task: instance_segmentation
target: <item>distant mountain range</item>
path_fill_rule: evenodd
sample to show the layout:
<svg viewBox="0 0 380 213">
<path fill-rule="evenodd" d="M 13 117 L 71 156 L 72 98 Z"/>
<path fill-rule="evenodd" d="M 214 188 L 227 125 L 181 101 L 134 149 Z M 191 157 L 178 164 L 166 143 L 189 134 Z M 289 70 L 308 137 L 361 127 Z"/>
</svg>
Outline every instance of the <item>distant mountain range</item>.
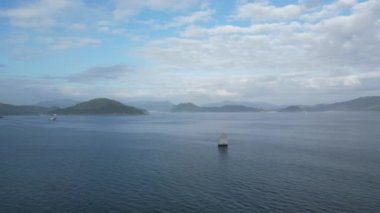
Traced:
<svg viewBox="0 0 380 213">
<path fill-rule="evenodd" d="M 327 111 L 376 111 L 380 112 L 380 96 L 368 96 L 346 101 L 329 104 L 307 105 L 293 105 L 279 109 L 270 109 L 260 108 L 242 105 L 203 106 L 198 106 L 192 103 L 184 103 L 176 105 L 169 102 L 140 102 L 139 106 L 146 106 L 141 108 L 123 104 L 123 103 L 113 100 L 105 98 L 99 98 L 84 102 L 82 102 L 72 106 L 63 108 L 55 107 L 48 107 L 29 105 L 23 105 L 19 106 L 15 105 L 0 103 L 0 115 L 22 115 L 45 114 L 54 114 L 87 115 L 130 115 L 145 114 L 148 112 L 143 108 L 147 108 L 154 111 L 188 112 L 254 112 L 267 111 L 290 112 L 299 112 L 306 111 L 310 112 Z"/>
<path fill-rule="evenodd" d="M 311 112 L 324 111 L 380 111 L 380 96 L 366 96 L 368 97 L 363 97 L 347 101 L 330 104 L 307 105 L 293 105 L 279 110 L 279 111 L 284 112 L 288 112 L 307 111 Z"/>
<path fill-rule="evenodd" d="M 239 105 L 227 105 L 219 107 L 201 107 L 196 105 L 192 103 L 182 103 L 173 107 L 171 111 L 174 112 L 256 112 L 263 111 L 263 110 L 256 108 Z"/>
<path fill-rule="evenodd" d="M 251 107 L 259 109 L 268 110 L 273 110 L 285 108 L 288 105 L 277 105 L 269 103 L 263 102 L 248 102 L 240 101 L 242 102 L 228 101 L 221 101 L 223 102 L 218 102 L 201 105 L 201 107 L 219 107 L 235 105 L 236 106 L 242 106 Z"/>
<path fill-rule="evenodd" d="M 329 111 L 380 111 L 380 96 L 367 96 L 347 101 L 330 104 L 306 105 L 293 105 L 282 108 L 276 109 L 267 109 L 261 108 L 249 107 L 242 105 L 229 105 L 214 107 L 200 107 L 192 103 L 185 103 L 179 104 L 172 108 L 171 112 L 251 112 L 268 111 L 289 112 L 310 111 L 308 112 Z"/>
<path fill-rule="evenodd" d="M 145 114 L 148 112 L 145 110 L 123 104 L 117 101 L 105 98 L 98 98 L 88 101 L 79 103 L 73 106 L 65 108 L 52 107 L 30 106 L 18 106 L 7 104 L 0 104 L 0 115 L 22 115 L 45 114 L 58 114 L 81 115 L 138 115 Z"/>
</svg>

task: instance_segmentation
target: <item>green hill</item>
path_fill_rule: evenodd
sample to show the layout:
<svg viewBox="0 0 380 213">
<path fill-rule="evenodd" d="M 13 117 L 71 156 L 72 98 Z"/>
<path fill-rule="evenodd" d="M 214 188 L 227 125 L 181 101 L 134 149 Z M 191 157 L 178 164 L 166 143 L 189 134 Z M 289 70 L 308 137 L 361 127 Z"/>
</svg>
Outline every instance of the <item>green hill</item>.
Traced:
<svg viewBox="0 0 380 213">
<path fill-rule="evenodd" d="M 145 110 L 126 105 L 123 104 L 117 101 L 105 98 L 97 98 L 89 101 L 79 103 L 73 106 L 62 109 L 55 110 L 53 113 L 60 114 L 83 115 L 133 115 L 146 114 Z"/>
<path fill-rule="evenodd" d="M 16 105 L 6 104 L 0 103 L 0 115 L 34 115 L 48 113 L 57 108 L 51 108 L 35 106 L 23 105 Z"/>
</svg>

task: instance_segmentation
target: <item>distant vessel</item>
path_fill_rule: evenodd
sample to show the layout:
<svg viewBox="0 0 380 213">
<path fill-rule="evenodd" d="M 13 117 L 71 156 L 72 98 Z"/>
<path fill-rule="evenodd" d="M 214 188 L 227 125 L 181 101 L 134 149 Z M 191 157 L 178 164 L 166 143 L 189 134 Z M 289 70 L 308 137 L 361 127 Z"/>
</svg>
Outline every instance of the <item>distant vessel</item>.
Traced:
<svg viewBox="0 0 380 213">
<path fill-rule="evenodd" d="M 227 147 L 228 145 L 228 138 L 226 134 L 224 133 L 223 133 L 219 136 L 218 141 L 218 147 Z"/>
<path fill-rule="evenodd" d="M 51 121 L 55 121 L 57 119 L 57 115 L 55 114 L 48 119 Z"/>
</svg>

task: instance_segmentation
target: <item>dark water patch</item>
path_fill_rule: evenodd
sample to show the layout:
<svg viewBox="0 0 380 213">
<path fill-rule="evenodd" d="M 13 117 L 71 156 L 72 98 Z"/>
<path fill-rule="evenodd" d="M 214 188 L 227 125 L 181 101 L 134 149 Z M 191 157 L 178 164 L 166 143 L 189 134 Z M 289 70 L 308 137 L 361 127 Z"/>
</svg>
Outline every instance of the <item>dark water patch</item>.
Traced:
<svg viewBox="0 0 380 213">
<path fill-rule="evenodd" d="M 18 116 L 0 121 L 0 212 L 82 211 L 89 212 L 125 211 L 130 212 L 353 212 L 379 212 L 380 174 L 379 138 L 380 116 L 372 113 L 302 114 L 259 113 L 231 114 L 196 113 L 192 114 L 157 114 L 139 117 L 79 117 L 61 116 L 56 123 L 49 123 L 44 117 Z M 217 149 L 216 138 L 222 131 L 227 132 L 230 139 L 230 146 L 226 149 Z"/>
</svg>

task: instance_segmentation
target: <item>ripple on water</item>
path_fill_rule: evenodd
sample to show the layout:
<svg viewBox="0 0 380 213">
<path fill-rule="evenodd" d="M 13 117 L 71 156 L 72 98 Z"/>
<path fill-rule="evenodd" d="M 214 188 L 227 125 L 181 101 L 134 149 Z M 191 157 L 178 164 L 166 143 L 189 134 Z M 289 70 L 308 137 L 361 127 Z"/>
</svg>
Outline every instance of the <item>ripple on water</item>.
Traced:
<svg viewBox="0 0 380 213">
<path fill-rule="evenodd" d="M 18 117 L 2 120 L 0 131 L 0 212 L 82 211 L 89 212 L 123 211 L 132 212 L 336 212 L 379 212 L 380 178 L 379 133 L 380 119 L 379 114 L 327 114 L 311 113 L 306 116 L 298 114 L 282 113 L 208 114 L 171 114 L 136 117 L 78 117 L 63 116 L 52 125 L 39 117 Z M 215 139 L 223 130 L 229 134 L 231 145 L 227 150 L 216 149 Z"/>
</svg>

